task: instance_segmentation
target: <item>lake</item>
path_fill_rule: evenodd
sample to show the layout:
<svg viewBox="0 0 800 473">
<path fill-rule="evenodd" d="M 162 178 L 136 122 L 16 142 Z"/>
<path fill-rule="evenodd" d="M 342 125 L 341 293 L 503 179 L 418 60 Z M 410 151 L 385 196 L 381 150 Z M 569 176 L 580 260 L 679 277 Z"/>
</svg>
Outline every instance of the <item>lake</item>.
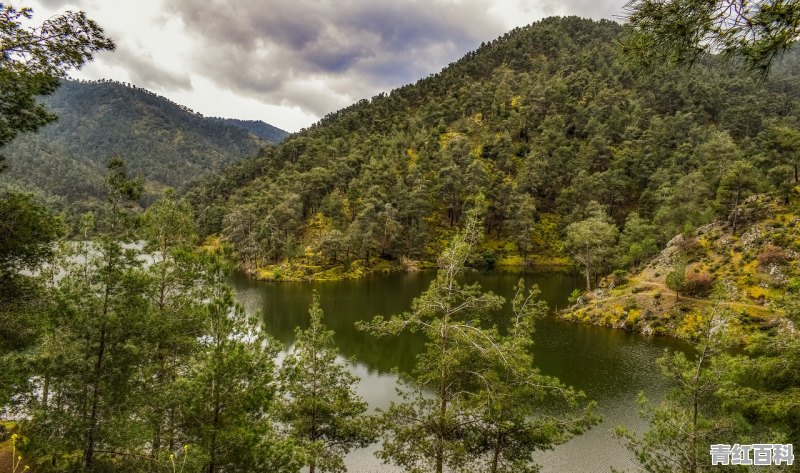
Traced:
<svg viewBox="0 0 800 473">
<path fill-rule="evenodd" d="M 667 390 L 654 361 L 668 349 L 686 350 L 686 346 L 674 339 L 648 337 L 616 330 L 573 324 L 559 320 L 551 315 L 540 321 L 535 334 L 534 361 L 544 374 L 555 376 L 586 393 L 589 398 L 596 401 L 605 420 L 585 434 L 546 452 L 537 452 L 535 459 L 545 473 L 608 472 L 611 466 L 622 468 L 632 465 L 628 452 L 610 431 L 614 426 L 622 424 L 639 431 L 645 426 L 638 417 L 637 394 L 642 391 L 652 399 L 659 400 Z M 377 339 L 354 329 L 355 321 L 371 319 L 375 315 L 390 315 L 408 310 L 412 299 L 421 293 L 435 276 L 434 271 L 373 276 L 354 281 L 271 283 L 255 281 L 242 274 L 234 274 L 231 279 L 239 301 L 248 313 L 261 313 L 266 330 L 288 347 L 293 342 L 295 326 L 308 326 L 308 308 L 313 290 L 318 290 L 327 325 L 336 332 L 336 342 L 342 356 L 348 359 L 350 370 L 361 378 L 358 388 L 359 394 L 374 408 L 384 407 L 396 398 L 394 368 L 410 370 L 425 341 L 418 335 L 407 334 L 397 337 Z M 576 288 L 582 288 L 581 276 L 558 272 L 532 273 L 476 272 L 468 275 L 466 280 L 479 282 L 483 288 L 511 299 L 518 278 L 523 277 L 528 284 L 537 284 L 541 290 L 541 296 L 552 309 L 566 307 L 569 294 Z M 351 453 L 346 460 L 350 472 L 394 472 L 371 455 L 376 446 Z M 506 315 L 511 311 L 507 302 Z"/>
</svg>

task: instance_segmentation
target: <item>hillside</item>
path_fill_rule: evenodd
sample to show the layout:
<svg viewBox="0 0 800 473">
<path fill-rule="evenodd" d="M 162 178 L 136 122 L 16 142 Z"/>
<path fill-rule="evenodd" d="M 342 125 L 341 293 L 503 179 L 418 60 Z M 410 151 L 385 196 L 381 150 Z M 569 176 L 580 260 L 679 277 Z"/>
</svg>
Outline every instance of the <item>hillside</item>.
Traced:
<svg viewBox="0 0 800 473">
<path fill-rule="evenodd" d="M 211 119 L 225 124 L 235 126 L 249 131 L 263 140 L 275 143 L 279 143 L 289 136 L 289 133 L 285 131 L 259 120 L 246 120 L 227 118 L 213 118 Z"/>
<path fill-rule="evenodd" d="M 43 194 L 63 197 L 68 201 L 93 199 L 102 194 L 102 179 L 106 162 L 113 156 L 123 156 L 133 173 L 141 175 L 146 181 L 148 190 L 152 193 L 165 186 L 179 187 L 209 171 L 219 170 L 230 164 L 257 154 L 268 142 L 249 130 L 255 123 L 245 126 L 203 117 L 184 107 L 143 89 L 111 81 L 89 82 L 64 81 L 54 94 L 43 99 L 49 109 L 58 115 L 58 121 L 33 134 L 23 135 L 2 150 L 10 169 L 0 176 L 3 183 Z"/>
<path fill-rule="evenodd" d="M 786 190 L 800 148 L 798 55 L 794 51 L 776 66 L 771 80 L 764 85 L 708 56 L 691 72 L 658 70 L 648 75 L 633 74 L 617 57 L 617 40 L 623 29 L 618 23 L 570 18 L 551 18 L 509 32 L 427 78 L 338 111 L 259 156 L 205 181 L 190 194 L 205 235 L 219 235 L 238 249 L 244 267 L 267 279 L 356 277 L 368 271 L 417 267 L 433 260 L 480 193 L 486 198 L 485 241 L 475 265 L 569 264 L 571 254 L 565 246 L 568 225 L 595 217 L 613 226 L 612 240 L 591 269 L 595 279 L 617 268 L 628 268 L 656 254 L 676 234 L 699 227 L 730 210 L 732 185 L 740 185 L 739 197 L 778 188 Z M 752 175 L 747 183 L 730 176 Z M 642 235 L 648 236 L 640 245 L 630 245 Z"/>
<path fill-rule="evenodd" d="M 738 323 L 753 329 L 766 329 L 779 322 L 787 295 L 800 294 L 800 207 L 799 203 L 786 204 L 783 200 L 770 195 L 758 195 L 750 198 L 742 205 L 737 216 L 739 229 L 733 234 L 733 216 L 705 225 L 686 235 L 677 235 L 659 255 L 640 270 L 624 276 L 609 276 L 598 289 L 582 295 L 574 306 L 563 314 L 564 319 L 652 334 L 680 335 L 687 332 L 696 311 L 715 307 L 727 309 L 738 315 Z M 678 286 L 669 283 L 669 275 L 675 272 L 684 274 L 684 283 Z"/>
</svg>

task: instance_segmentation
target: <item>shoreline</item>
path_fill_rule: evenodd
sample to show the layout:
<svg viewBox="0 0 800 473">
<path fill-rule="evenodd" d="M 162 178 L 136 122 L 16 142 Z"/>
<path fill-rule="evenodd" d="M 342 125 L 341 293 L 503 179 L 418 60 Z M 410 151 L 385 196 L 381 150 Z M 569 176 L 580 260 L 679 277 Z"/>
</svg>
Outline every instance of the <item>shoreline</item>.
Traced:
<svg viewBox="0 0 800 473">
<path fill-rule="evenodd" d="M 263 282 L 311 282 L 355 280 L 375 275 L 386 275 L 400 273 L 410 273 L 435 270 L 439 267 L 432 261 L 404 261 L 374 260 L 368 265 L 364 265 L 362 260 L 354 260 L 349 265 L 341 264 L 329 267 L 287 262 L 252 269 L 244 268 L 239 264 L 238 269 L 252 279 Z M 564 272 L 575 272 L 574 265 L 563 258 L 548 258 L 522 264 L 512 264 L 498 263 L 491 265 L 470 267 L 480 272 L 484 270 L 511 273 Z"/>
</svg>

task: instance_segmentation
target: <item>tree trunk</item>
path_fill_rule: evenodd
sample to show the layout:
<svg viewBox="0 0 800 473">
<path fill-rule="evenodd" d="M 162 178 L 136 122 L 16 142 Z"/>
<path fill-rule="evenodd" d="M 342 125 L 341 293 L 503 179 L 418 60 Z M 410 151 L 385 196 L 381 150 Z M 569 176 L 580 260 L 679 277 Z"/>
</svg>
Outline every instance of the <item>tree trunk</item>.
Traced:
<svg viewBox="0 0 800 473">
<path fill-rule="evenodd" d="M 697 435 L 698 413 L 698 397 L 697 388 L 695 385 L 693 395 L 693 418 L 692 423 L 691 446 L 691 456 L 689 473 L 696 473 L 698 465 L 697 458 Z"/>
<path fill-rule="evenodd" d="M 94 465 L 95 434 L 97 422 L 100 386 L 99 385 L 106 345 L 106 331 L 104 326 L 101 330 L 100 340 L 92 388 L 92 404 L 89 424 L 87 427 L 87 443 L 84 458 L 84 464 L 87 470 L 93 471 Z"/>
<path fill-rule="evenodd" d="M 217 473 L 217 431 L 219 419 L 219 407 L 218 403 L 215 407 L 213 423 L 213 428 L 210 441 L 209 455 L 210 457 L 208 473 Z"/>
<path fill-rule="evenodd" d="M 588 265 L 585 265 L 585 269 L 584 274 L 585 272 L 586 286 L 586 292 L 591 291 L 591 286 L 590 269 Z"/>
<path fill-rule="evenodd" d="M 46 415 L 48 409 L 49 395 L 49 388 L 50 378 L 49 374 L 45 374 L 43 382 L 42 393 L 42 406 L 44 411 Z"/>
<path fill-rule="evenodd" d="M 161 447 L 161 427 L 158 423 L 154 428 L 154 436 L 152 444 L 151 454 L 154 458 L 156 456 Z"/>
<path fill-rule="evenodd" d="M 491 473 L 496 473 L 498 468 L 499 460 L 500 455 L 502 447 L 502 435 L 498 433 L 494 449 L 491 467 Z"/>
<path fill-rule="evenodd" d="M 441 376 L 439 393 L 440 405 L 438 433 L 439 436 L 436 447 L 436 473 L 443 473 L 444 455 L 444 439 L 446 427 L 447 402 L 446 383 L 446 376 L 444 362 L 440 374 Z M 446 357 L 448 347 L 448 343 L 446 332 L 447 316 L 445 316 L 445 326 L 443 330 L 444 336 L 442 351 L 442 360 Z"/>
<path fill-rule="evenodd" d="M 737 225 L 738 221 L 739 207 L 740 195 L 740 191 L 741 190 L 737 189 L 736 195 L 734 203 L 734 210 L 733 223 L 732 234 L 736 236 Z"/>
<path fill-rule="evenodd" d="M 99 343 L 92 385 L 92 402 L 90 418 L 87 430 L 86 449 L 84 455 L 84 464 L 87 470 L 92 471 L 94 467 L 94 451 L 96 439 L 95 437 L 98 416 L 98 412 L 100 393 L 100 383 L 106 347 L 106 328 L 105 323 L 107 314 L 109 310 L 109 302 L 111 290 L 111 284 L 110 279 L 113 272 L 113 263 L 109 262 L 106 272 L 107 278 L 105 287 L 103 307 L 101 314 L 102 318 Z"/>
</svg>

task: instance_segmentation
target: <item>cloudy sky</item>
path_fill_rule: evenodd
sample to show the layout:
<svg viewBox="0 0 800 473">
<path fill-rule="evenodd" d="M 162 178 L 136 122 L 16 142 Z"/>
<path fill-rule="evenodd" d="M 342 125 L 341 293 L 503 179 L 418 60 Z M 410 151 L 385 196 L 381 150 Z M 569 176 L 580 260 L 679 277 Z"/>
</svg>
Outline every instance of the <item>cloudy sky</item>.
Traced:
<svg viewBox="0 0 800 473">
<path fill-rule="evenodd" d="M 37 22 L 64 10 L 84 10 L 97 21 L 117 44 L 116 52 L 99 54 L 95 61 L 73 76 L 88 79 L 109 78 L 137 84 L 206 115 L 263 120 L 291 132 L 314 123 L 318 118 L 360 99 L 370 97 L 438 71 L 467 52 L 517 26 L 525 25 L 547 16 L 562 15 L 617 19 L 626 0 L 59 0 L 31 0 L 19 4 L 33 7 Z"/>
</svg>

